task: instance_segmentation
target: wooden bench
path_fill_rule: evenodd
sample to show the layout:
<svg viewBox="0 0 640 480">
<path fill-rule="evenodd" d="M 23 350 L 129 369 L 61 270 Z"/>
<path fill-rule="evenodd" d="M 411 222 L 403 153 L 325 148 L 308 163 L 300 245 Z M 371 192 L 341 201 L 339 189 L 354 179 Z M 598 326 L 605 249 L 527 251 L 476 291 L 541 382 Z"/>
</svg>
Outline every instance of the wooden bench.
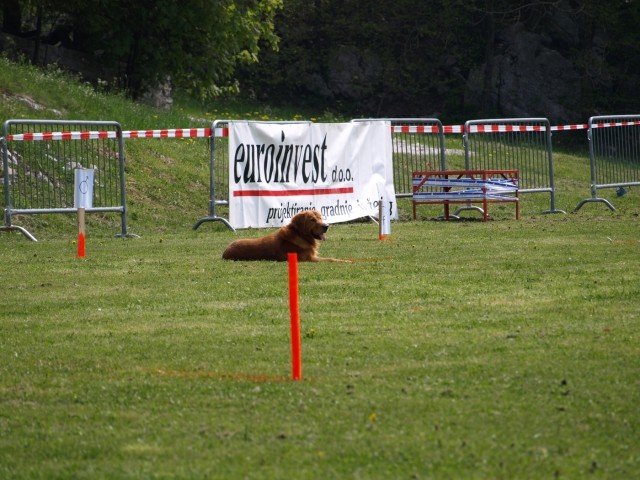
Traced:
<svg viewBox="0 0 640 480">
<path fill-rule="evenodd" d="M 412 173 L 413 181 L 413 218 L 416 219 L 416 206 L 420 204 L 444 204 L 444 216 L 447 221 L 450 217 L 449 206 L 452 204 L 465 204 L 469 206 L 465 209 L 474 209 L 482 212 L 485 223 L 488 218 L 488 203 L 513 202 L 516 207 L 516 219 L 519 219 L 518 170 L 452 170 L 450 171 L 416 171 Z M 470 206 L 474 203 L 482 203 L 483 208 Z"/>
</svg>

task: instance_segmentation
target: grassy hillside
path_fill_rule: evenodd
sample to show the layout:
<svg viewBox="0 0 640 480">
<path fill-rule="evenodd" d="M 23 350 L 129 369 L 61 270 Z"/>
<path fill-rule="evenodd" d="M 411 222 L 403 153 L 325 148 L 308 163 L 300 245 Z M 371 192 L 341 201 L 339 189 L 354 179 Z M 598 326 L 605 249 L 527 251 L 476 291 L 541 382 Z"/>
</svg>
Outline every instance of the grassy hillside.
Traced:
<svg viewBox="0 0 640 480">
<path fill-rule="evenodd" d="M 170 112 L 161 111 L 139 103 L 132 102 L 121 95 L 108 94 L 57 70 L 42 71 L 27 65 L 18 65 L 0 58 L 0 120 L 18 119 L 89 120 L 118 121 L 124 130 L 209 127 L 214 119 L 291 119 L 336 120 L 331 114 L 312 117 L 304 112 L 261 106 L 230 100 L 205 106 L 178 100 Z M 126 141 L 125 152 L 127 163 L 127 191 L 131 230 L 140 232 L 173 230 L 191 227 L 196 220 L 207 214 L 209 187 L 209 149 L 207 139 L 137 139 Z M 46 227 L 49 235 L 74 228 L 74 219 L 68 216 L 49 216 L 35 215 L 20 218 L 20 224 L 42 231 Z M 117 227 L 119 219 L 114 218 L 104 226 L 104 219 L 97 223 L 95 217 L 89 217 L 94 229 L 105 226 L 110 231 Z"/>
</svg>

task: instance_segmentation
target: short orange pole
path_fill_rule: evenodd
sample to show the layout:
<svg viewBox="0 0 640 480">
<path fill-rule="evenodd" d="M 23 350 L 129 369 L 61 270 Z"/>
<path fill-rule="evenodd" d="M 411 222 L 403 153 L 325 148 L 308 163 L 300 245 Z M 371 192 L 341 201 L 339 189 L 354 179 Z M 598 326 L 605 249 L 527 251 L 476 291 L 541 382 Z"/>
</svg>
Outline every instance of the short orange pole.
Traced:
<svg viewBox="0 0 640 480">
<path fill-rule="evenodd" d="M 78 208 L 78 250 L 77 255 L 80 259 L 85 257 L 85 208 Z"/>
<path fill-rule="evenodd" d="M 300 326 L 299 308 L 298 299 L 299 295 L 298 286 L 298 262 L 296 253 L 288 253 L 289 290 L 289 301 L 290 309 L 291 331 L 292 359 L 292 376 L 293 380 L 301 380 L 301 349 Z"/>
</svg>

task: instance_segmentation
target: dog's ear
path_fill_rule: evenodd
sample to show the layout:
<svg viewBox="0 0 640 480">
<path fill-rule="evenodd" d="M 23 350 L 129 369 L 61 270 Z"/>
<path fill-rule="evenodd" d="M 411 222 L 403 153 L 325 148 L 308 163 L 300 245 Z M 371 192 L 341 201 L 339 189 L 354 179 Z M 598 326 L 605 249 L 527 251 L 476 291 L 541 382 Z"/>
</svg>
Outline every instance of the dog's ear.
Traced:
<svg viewBox="0 0 640 480">
<path fill-rule="evenodd" d="M 291 219 L 290 225 L 292 229 L 293 229 L 301 234 L 308 232 L 307 216 L 304 214 L 307 212 L 303 212 L 296 215 Z"/>
<path fill-rule="evenodd" d="M 309 219 L 310 222 L 318 224 L 324 224 L 322 216 L 319 212 L 314 210 L 310 212 Z"/>
<path fill-rule="evenodd" d="M 291 220 L 290 224 L 294 227 L 294 228 L 299 229 L 303 227 L 303 222 L 304 220 L 302 215 L 300 214 L 296 214 Z"/>
<path fill-rule="evenodd" d="M 291 221 L 293 228 L 300 232 L 309 233 L 313 230 L 316 225 L 323 224 L 322 215 L 317 211 L 305 211 L 294 216 Z"/>
<path fill-rule="evenodd" d="M 310 228 L 314 228 L 317 226 L 324 226 L 325 224 L 322 215 L 317 211 L 311 211 L 309 217 L 309 224 Z"/>
<path fill-rule="evenodd" d="M 303 227 L 305 232 L 312 232 L 316 223 L 316 215 L 314 211 L 309 211 L 307 212 L 306 212 L 303 218 L 304 222 L 304 227 Z"/>
</svg>

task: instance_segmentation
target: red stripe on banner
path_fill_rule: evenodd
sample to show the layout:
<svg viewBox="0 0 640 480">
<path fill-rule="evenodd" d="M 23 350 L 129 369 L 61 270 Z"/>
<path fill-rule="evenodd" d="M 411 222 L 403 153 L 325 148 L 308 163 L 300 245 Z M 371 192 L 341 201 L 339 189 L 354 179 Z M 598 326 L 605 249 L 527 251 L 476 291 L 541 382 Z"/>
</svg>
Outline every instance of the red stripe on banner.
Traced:
<svg viewBox="0 0 640 480">
<path fill-rule="evenodd" d="M 264 197 L 287 196 L 321 195 L 330 195 L 350 193 L 354 192 L 354 187 L 342 187 L 340 188 L 328 188 L 306 189 L 284 190 L 237 190 L 233 192 L 233 197 Z"/>
</svg>

